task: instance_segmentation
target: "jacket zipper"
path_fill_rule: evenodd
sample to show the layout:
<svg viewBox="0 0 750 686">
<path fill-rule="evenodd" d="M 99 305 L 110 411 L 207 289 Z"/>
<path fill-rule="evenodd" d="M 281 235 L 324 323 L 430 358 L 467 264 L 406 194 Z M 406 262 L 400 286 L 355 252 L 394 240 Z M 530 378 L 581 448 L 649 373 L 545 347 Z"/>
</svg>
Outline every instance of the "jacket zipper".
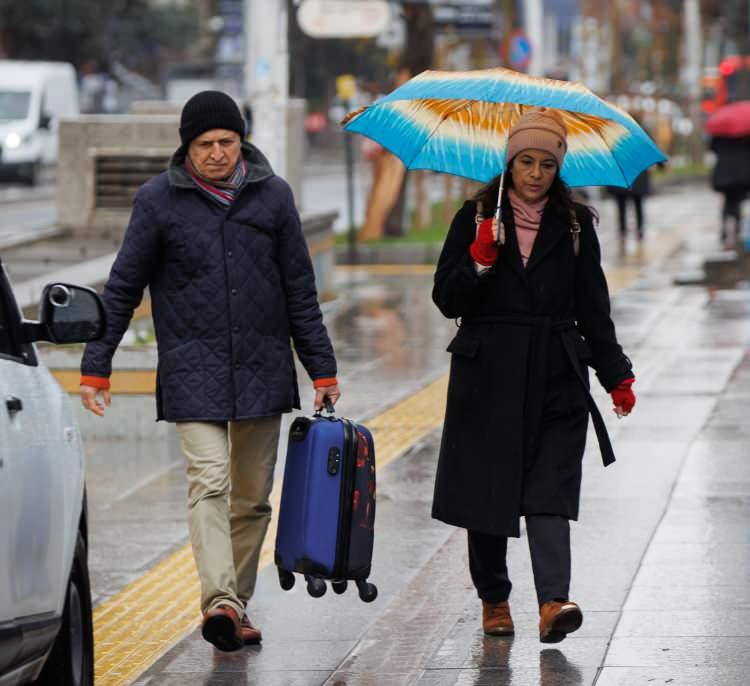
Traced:
<svg viewBox="0 0 750 686">
<path fill-rule="evenodd" d="M 227 321 L 228 329 L 229 357 L 230 362 L 229 368 L 232 392 L 232 417 L 237 417 L 237 394 L 235 384 L 235 376 L 234 371 L 236 362 L 234 354 L 233 327 L 232 297 L 229 271 L 229 267 L 227 263 L 227 252 L 225 228 L 228 213 L 227 211 L 220 227 L 222 244 L 222 261 L 224 269 L 225 281 L 225 291 L 227 299 L 227 313 L 228 317 Z"/>
</svg>

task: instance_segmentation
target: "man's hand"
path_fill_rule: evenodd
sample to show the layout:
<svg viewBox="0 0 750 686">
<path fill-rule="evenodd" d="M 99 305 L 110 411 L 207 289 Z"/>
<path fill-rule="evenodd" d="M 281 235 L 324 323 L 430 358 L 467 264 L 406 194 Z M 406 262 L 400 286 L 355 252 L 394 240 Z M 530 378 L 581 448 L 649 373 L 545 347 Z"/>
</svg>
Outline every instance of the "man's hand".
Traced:
<svg viewBox="0 0 750 686">
<path fill-rule="evenodd" d="M 342 394 L 339 389 L 339 385 L 333 385 L 315 389 L 314 409 L 317 410 L 323 408 L 325 399 L 327 396 L 334 406 Z"/>
<path fill-rule="evenodd" d="M 111 392 L 108 390 L 104 390 L 83 384 L 80 384 L 80 397 L 84 408 L 99 416 L 103 416 L 105 406 L 111 405 Z M 98 398 L 101 394 L 101 400 Z"/>
</svg>

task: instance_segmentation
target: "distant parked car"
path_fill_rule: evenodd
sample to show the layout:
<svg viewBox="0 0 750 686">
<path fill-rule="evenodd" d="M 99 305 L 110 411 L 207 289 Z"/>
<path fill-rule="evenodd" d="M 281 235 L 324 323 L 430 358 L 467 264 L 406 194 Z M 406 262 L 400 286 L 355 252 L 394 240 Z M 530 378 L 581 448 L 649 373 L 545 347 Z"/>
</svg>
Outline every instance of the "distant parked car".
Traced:
<svg viewBox="0 0 750 686">
<path fill-rule="evenodd" d="M 4 406 L 0 408 L 0 686 L 16 686 L 32 683 L 48 686 L 93 686 L 93 636 L 91 600 L 87 562 L 87 523 L 83 457 L 80 436 L 69 399 L 39 358 L 33 342 L 43 340 L 59 344 L 96 340 L 105 330 L 105 315 L 99 296 L 90 289 L 62 283 L 49 284 L 42 294 L 39 322 L 24 321 L 0 261 L 0 401 Z"/>
<path fill-rule="evenodd" d="M 58 126 L 60 118 L 77 116 L 79 112 L 79 97 L 75 70 L 71 64 L 60 62 L 31 62 L 11 60 L 0 60 L 0 172 L 5 176 L 15 177 L 31 185 L 37 182 L 42 166 L 56 164 L 58 152 Z"/>
</svg>

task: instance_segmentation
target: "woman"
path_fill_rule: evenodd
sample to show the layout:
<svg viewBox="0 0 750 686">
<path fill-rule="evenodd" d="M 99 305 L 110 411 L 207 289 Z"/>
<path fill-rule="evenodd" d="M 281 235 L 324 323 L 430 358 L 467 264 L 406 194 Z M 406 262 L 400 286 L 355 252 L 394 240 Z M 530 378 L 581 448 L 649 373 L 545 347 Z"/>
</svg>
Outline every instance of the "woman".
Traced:
<svg viewBox="0 0 750 686">
<path fill-rule="evenodd" d="M 489 635 L 510 635 L 514 631 L 508 603 L 511 586 L 505 561 L 507 537 L 519 537 L 519 516 L 525 516 L 540 613 L 540 641 L 559 642 L 582 624 L 582 612 L 569 598 L 570 562 L 569 520 L 577 520 L 582 464 L 589 413 L 593 418 L 605 466 L 615 460 L 602 419 L 589 393 L 587 365 L 593 366 L 602 385 L 611 393 L 618 416 L 628 415 L 635 403 L 632 366 L 616 339 L 606 281 L 600 265 L 600 252 L 590 209 L 571 201 L 569 191 L 558 175 L 567 149 L 565 124 L 553 110 L 529 110 L 509 133 L 500 247 L 497 223 L 492 219 L 497 201 L 499 178 L 480 191 L 475 202 L 467 202 L 454 218 L 436 271 L 433 299 L 444 315 L 460 321 L 459 331 L 447 349 L 452 355 L 446 415 L 435 487 L 433 517 L 468 530 L 470 573 L 483 605 L 483 629 Z"/>
<path fill-rule="evenodd" d="M 645 169 L 635 180 L 630 188 L 611 187 L 610 192 L 616 201 L 618 217 L 619 239 L 619 250 L 622 257 L 626 251 L 627 221 L 627 206 L 631 201 L 635 209 L 637 238 L 639 245 L 643 242 L 644 236 L 644 198 L 651 193 L 651 184 L 649 171 Z"/>
<path fill-rule="evenodd" d="M 721 216 L 720 241 L 723 248 L 731 249 L 739 242 L 742 232 L 741 211 L 743 202 L 750 188 L 750 137 L 732 138 L 712 137 L 710 146 L 716 157 L 716 163 L 712 175 L 712 185 L 714 190 L 725 195 Z"/>
</svg>

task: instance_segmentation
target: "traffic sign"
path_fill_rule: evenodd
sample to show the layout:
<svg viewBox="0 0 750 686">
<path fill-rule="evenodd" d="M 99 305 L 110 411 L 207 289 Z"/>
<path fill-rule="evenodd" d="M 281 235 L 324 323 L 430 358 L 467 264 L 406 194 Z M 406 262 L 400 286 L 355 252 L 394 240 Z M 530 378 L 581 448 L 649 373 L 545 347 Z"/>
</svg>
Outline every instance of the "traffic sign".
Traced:
<svg viewBox="0 0 750 686">
<path fill-rule="evenodd" d="M 303 0 L 297 12 L 297 22 L 304 33 L 313 38 L 340 38 L 371 37 L 379 35 L 387 29 L 390 22 L 390 11 L 388 3 L 383 0 Z"/>
<path fill-rule="evenodd" d="M 516 30 L 511 33 L 510 37 L 503 42 L 503 56 L 508 64 L 515 69 L 522 71 L 528 68 L 531 61 L 532 53 L 532 47 L 528 37 L 522 30 Z"/>
</svg>

